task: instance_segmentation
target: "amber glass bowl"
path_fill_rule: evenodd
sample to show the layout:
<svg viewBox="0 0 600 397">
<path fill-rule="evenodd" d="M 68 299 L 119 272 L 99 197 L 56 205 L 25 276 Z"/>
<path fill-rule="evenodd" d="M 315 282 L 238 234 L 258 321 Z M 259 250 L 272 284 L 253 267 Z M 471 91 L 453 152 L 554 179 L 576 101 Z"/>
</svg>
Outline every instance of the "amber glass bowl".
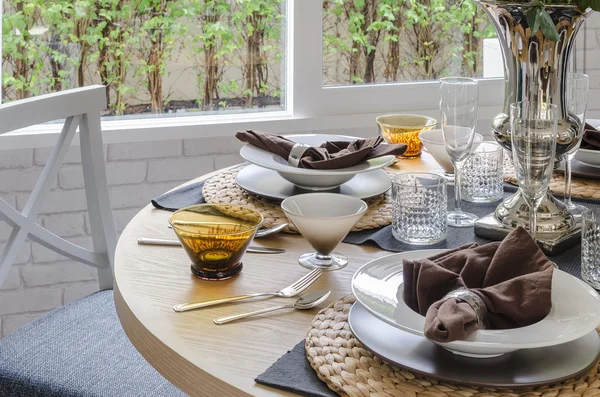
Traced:
<svg viewBox="0 0 600 397">
<path fill-rule="evenodd" d="M 376 121 L 380 129 L 381 134 L 387 143 L 394 144 L 404 143 L 408 146 L 407 150 L 401 157 L 407 158 L 418 157 L 422 154 L 422 144 L 419 138 L 419 134 L 423 131 L 432 130 L 437 124 L 437 120 L 427 116 L 411 114 L 391 114 L 377 117 Z"/>
<path fill-rule="evenodd" d="M 181 209 L 173 213 L 169 220 L 172 227 L 192 262 L 191 267 L 192 273 L 200 278 L 208 280 L 221 280 L 230 278 L 238 274 L 242 269 L 242 263 L 241 259 L 263 220 L 262 214 L 254 209 L 237 205 L 223 204 L 200 204 Z"/>
</svg>

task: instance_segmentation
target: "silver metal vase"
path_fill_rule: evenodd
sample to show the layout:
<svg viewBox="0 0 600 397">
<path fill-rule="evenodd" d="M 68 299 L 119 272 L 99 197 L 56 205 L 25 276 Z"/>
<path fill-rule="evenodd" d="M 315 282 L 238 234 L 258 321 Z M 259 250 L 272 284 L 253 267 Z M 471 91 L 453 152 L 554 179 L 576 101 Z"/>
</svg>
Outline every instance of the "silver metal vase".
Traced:
<svg viewBox="0 0 600 397">
<path fill-rule="evenodd" d="M 546 8 L 559 32 L 559 41 L 553 42 L 544 37 L 540 28 L 533 37 L 526 18 L 527 11 L 533 7 L 535 3 L 501 2 L 497 1 L 475 0 L 487 14 L 495 26 L 500 43 L 504 62 L 505 76 L 505 96 L 503 112 L 497 115 L 492 122 L 492 133 L 497 142 L 510 151 L 511 147 L 509 104 L 519 101 L 549 102 L 557 106 L 559 114 L 556 159 L 557 166 L 562 156 L 576 144 L 581 130 L 579 122 L 568 114 L 566 106 L 566 77 L 576 34 L 589 13 L 582 12 L 574 5 L 548 5 Z M 548 193 L 542 202 L 538 211 L 537 228 L 538 239 L 548 254 L 558 253 L 577 243 L 579 225 L 561 202 Z M 481 219 L 476 225 L 475 232 L 480 236 L 499 240 L 517 226 L 528 227 L 528 206 L 519 192 L 501 203 L 493 214 Z"/>
</svg>

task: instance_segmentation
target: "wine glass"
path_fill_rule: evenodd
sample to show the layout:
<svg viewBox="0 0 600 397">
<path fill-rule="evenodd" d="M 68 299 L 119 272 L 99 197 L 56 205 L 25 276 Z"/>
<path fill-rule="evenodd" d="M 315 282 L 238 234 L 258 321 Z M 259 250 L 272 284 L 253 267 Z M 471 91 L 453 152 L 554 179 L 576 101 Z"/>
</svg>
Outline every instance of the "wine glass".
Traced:
<svg viewBox="0 0 600 397">
<path fill-rule="evenodd" d="M 537 209 L 548 188 L 553 168 L 556 148 L 557 130 L 557 106 L 548 103 L 523 101 L 510 104 L 511 141 L 514 165 L 520 190 L 529 207 L 529 233 L 535 242 L 537 231 Z"/>
<path fill-rule="evenodd" d="M 478 100 L 478 84 L 476 80 L 468 78 L 449 77 L 440 79 L 440 109 L 442 113 L 442 132 L 446 148 L 455 170 L 455 180 L 454 184 L 455 196 L 455 209 L 447 213 L 448 226 L 461 227 L 473 226 L 478 217 L 475 215 L 461 210 L 461 169 L 463 162 L 470 153 L 475 133 L 474 131 L 477 120 Z"/>
<path fill-rule="evenodd" d="M 583 138 L 586 120 L 587 100 L 589 88 L 589 79 L 587 75 L 579 73 L 569 74 L 567 80 L 566 103 L 569 115 L 580 123 L 579 137 L 575 146 L 569 151 L 565 155 L 565 204 L 569 212 L 574 215 L 581 215 L 587 208 L 581 205 L 574 204 L 572 201 L 572 194 L 571 189 L 572 185 L 571 174 L 571 162 L 580 146 Z"/>
</svg>

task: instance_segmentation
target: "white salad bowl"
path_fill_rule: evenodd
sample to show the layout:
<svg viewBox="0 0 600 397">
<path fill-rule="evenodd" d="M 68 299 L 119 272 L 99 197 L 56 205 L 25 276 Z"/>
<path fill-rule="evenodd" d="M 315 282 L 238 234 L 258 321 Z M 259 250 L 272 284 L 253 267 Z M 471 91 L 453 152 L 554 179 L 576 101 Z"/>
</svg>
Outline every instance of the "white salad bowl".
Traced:
<svg viewBox="0 0 600 397">
<path fill-rule="evenodd" d="M 240 154 L 245 160 L 258 166 L 276 171 L 283 178 L 297 186 L 304 189 L 316 191 L 333 189 L 348 181 L 359 173 L 374 171 L 392 164 L 395 160 L 395 156 L 391 155 L 368 160 L 354 166 L 340 169 L 330 170 L 325 170 L 307 169 L 294 167 L 287 165 L 287 160 L 277 155 L 258 148 L 246 143 L 240 150 Z M 353 141 L 360 138 L 350 136 L 323 134 L 301 134 L 297 135 L 287 135 L 284 137 L 293 141 L 307 144 L 313 146 L 318 146 L 326 141 Z"/>
<path fill-rule="evenodd" d="M 424 131 L 419 134 L 419 138 L 423 144 L 427 152 L 431 154 L 439 165 L 443 168 L 446 173 L 450 174 L 454 174 L 454 168 L 446 149 L 441 129 L 432 129 L 434 130 Z M 473 141 L 472 150 L 475 150 L 483 140 L 483 136 L 477 133 L 476 132 Z"/>
</svg>

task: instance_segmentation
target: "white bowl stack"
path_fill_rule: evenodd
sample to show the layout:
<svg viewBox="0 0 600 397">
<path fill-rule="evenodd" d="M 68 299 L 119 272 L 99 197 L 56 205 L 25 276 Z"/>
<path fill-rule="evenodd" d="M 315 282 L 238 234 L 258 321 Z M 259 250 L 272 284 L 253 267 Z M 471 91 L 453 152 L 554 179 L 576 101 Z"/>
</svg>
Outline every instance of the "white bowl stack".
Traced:
<svg viewBox="0 0 600 397">
<path fill-rule="evenodd" d="M 341 185 L 348 184 L 356 175 L 366 173 L 378 173 L 374 175 L 381 185 L 375 190 L 378 194 L 386 191 L 391 185 L 386 173 L 381 168 L 394 164 L 395 156 L 390 155 L 368 160 L 351 167 L 331 170 L 323 170 L 299 168 L 288 165 L 287 160 L 277 155 L 248 144 L 240 149 L 240 155 L 246 160 L 256 166 L 275 172 L 284 179 L 297 187 L 306 191 L 328 191 L 334 189 L 339 189 Z M 284 136 L 293 141 L 313 146 L 317 146 L 327 141 L 353 141 L 360 138 L 350 136 L 323 134 L 300 134 Z M 381 178 L 384 173 L 387 178 Z M 355 194 L 360 198 L 360 193 Z"/>
</svg>

